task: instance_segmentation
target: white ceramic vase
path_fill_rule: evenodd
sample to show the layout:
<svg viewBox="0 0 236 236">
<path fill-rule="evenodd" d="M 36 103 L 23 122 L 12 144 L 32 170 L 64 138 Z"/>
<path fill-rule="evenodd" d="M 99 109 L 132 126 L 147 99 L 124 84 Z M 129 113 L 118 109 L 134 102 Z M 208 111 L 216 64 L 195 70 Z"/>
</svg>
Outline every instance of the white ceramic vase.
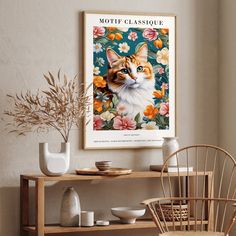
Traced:
<svg viewBox="0 0 236 236">
<path fill-rule="evenodd" d="M 179 144 L 176 137 L 164 137 L 164 141 L 162 146 L 163 160 L 163 164 L 169 156 L 170 155 L 179 149 Z M 175 157 L 173 157 L 169 159 L 167 164 L 169 165 L 167 166 L 177 166 L 177 158 Z"/>
<path fill-rule="evenodd" d="M 60 213 L 60 225 L 63 226 L 67 227 L 68 226 L 79 226 L 81 225 L 80 222 L 81 209 L 79 197 L 77 193 L 74 189 L 73 187 L 68 187 L 65 191 L 62 198 Z"/>
<path fill-rule="evenodd" d="M 49 151 L 48 147 L 48 143 L 40 143 L 39 146 L 39 158 L 40 168 L 42 172 L 46 175 L 51 176 L 59 176 L 64 174 L 68 171 L 69 167 L 70 159 L 70 143 L 61 143 L 61 151 L 58 153 L 53 153 Z"/>
</svg>

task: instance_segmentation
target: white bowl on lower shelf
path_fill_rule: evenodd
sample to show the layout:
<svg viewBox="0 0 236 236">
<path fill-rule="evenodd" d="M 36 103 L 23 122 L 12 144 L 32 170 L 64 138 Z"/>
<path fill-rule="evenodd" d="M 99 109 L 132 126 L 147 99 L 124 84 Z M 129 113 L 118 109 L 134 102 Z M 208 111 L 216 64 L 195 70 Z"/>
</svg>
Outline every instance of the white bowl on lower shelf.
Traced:
<svg viewBox="0 0 236 236">
<path fill-rule="evenodd" d="M 145 214 L 146 208 L 141 206 L 137 206 L 133 207 L 121 207 L 111 208 L 111 211 L 113 215 L 119 218 L 120 218 L 121 222 L 127 224 L 133 224 L 135 223 L 137 218 L 143 216 Z"/>
</svg>

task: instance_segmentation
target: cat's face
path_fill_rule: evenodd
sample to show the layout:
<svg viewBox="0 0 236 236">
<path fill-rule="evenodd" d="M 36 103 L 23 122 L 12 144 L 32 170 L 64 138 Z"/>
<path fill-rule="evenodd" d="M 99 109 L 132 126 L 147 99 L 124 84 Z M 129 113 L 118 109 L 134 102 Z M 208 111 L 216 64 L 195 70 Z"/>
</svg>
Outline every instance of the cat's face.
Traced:
<svg viewBox="0 0 236 236">
<path fill-rule="evenodd" d="M 108 84 L 110 89 L 114 91 L 119 88 L 120 89 L 130 88 L 131 89 L 135 89 L 141 86 L 148 80 L 153 79 L 153 69 L 151 64 L 147 61 L 147 57 L 148 51 L 147 44 L 144 43 L 139 49 L 136 53 L 130 56 L 125 56 L 123 57 L 117 54 L 116 52 L 109 48 L 107 49 L 106 53 L 110 68 L 108 71 Z"/>
</svg>

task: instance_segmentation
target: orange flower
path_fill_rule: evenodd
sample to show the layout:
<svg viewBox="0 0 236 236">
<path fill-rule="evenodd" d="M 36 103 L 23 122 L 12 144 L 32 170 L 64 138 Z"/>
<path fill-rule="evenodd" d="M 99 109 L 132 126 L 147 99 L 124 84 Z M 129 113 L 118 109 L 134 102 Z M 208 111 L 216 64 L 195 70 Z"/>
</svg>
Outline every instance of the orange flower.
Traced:
<svg viewBox="0 0 236 236">
<path fill-rule="evenodd" d="M 123 37 L 122 34 L 118 33 L 115 33 L 115 36 L 116 40 L 120 40 L 124 38 Z"/>
<path fill-rule="evenodd" d="M 143 112 L 146 117 L 151 120 L 152 119 L 156 116 L 157 113 L 158 115 L 158 109 L 152 105 L 147 105 L 146 110 Z"/>
<path fill-rule="evenodd" d="M 160 99 L 161 98 L 165 96 L 165 88 L 166 87 L 162 86 L 162 90 L 156 90 L 153 92 L 153 96 L 155 96 L 155 97 Z"/>
<path fill-rule="evenodd" d="M 154 46 L 158 48 L 162 48 L 163 47 L 163 43 L 161 39 L 159 38 L 153 42 Z"/>
<path fill-rule="evenodd" d="M 108 27 L 106 28 L 110 31 L 112 31 L 116 30 L 116 27 Z"/>
<path fill-rule="evenodd" d="M 111 100 L 110 98 L 108 101 L 104 102 L 104 106 L 107 108 L 110 106 Z"/>
<path fill-rule="evenodd" d="M 93 81 L 94 85 L 97 87 L 105 88 L 104 87 L 106 86 L 106 82 L 103 78 L 102 76 L 94 76 Z"/>
<path fill-rule="evenodd" d="M 169 32 L 169 29 L 161 29 L 161 31 L 160 29 L 161 33 L 165 35 L 166 34 Z"/>
<path fill-rule="evenodd" d="M 94 110 L 99 111 L 97 112 L 101 112 L 103 108 L 102 107 L 102 102 L 99 100 L 95 99 L 93 103 Z"/>
<path fill-rule="evenodd" d="M 161 98 L 164 96 L 161 90 L 156 90 L 153 92 L 153 96 L 160 99 Z"/>
<path fill-rule="evenodd" d="M 112 34 L 108 34 L 107 37 L 108 38 L 111 40 L 114 40 L 115 38 L 115 34 L 111 33 Z"/>
</svg>

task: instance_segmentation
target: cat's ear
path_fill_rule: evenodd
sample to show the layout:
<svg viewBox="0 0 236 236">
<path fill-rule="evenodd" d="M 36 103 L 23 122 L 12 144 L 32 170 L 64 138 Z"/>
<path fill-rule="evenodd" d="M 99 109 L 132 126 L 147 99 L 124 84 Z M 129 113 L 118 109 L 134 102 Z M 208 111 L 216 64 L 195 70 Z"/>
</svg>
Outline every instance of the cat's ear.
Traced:
<svg viewBox="0 0 236 236">
<path fill-rule="evenodd" d="M 136 56 L 139 61 L 146 62 L 148 61 L 148 47 L 146 43 L 143 43 L 139 48 L 137 52 L 136 51 Z"/>
<path fill-rule="evenodd" d="M 115 51 L 110 48 L 107 48 L 106 53 L 107 59 L 109 63 L 110 66 L 112 66 L 112 64 L 120 59 L 121 59 L 121 55 L 120 57 Z"/>
</svg>

